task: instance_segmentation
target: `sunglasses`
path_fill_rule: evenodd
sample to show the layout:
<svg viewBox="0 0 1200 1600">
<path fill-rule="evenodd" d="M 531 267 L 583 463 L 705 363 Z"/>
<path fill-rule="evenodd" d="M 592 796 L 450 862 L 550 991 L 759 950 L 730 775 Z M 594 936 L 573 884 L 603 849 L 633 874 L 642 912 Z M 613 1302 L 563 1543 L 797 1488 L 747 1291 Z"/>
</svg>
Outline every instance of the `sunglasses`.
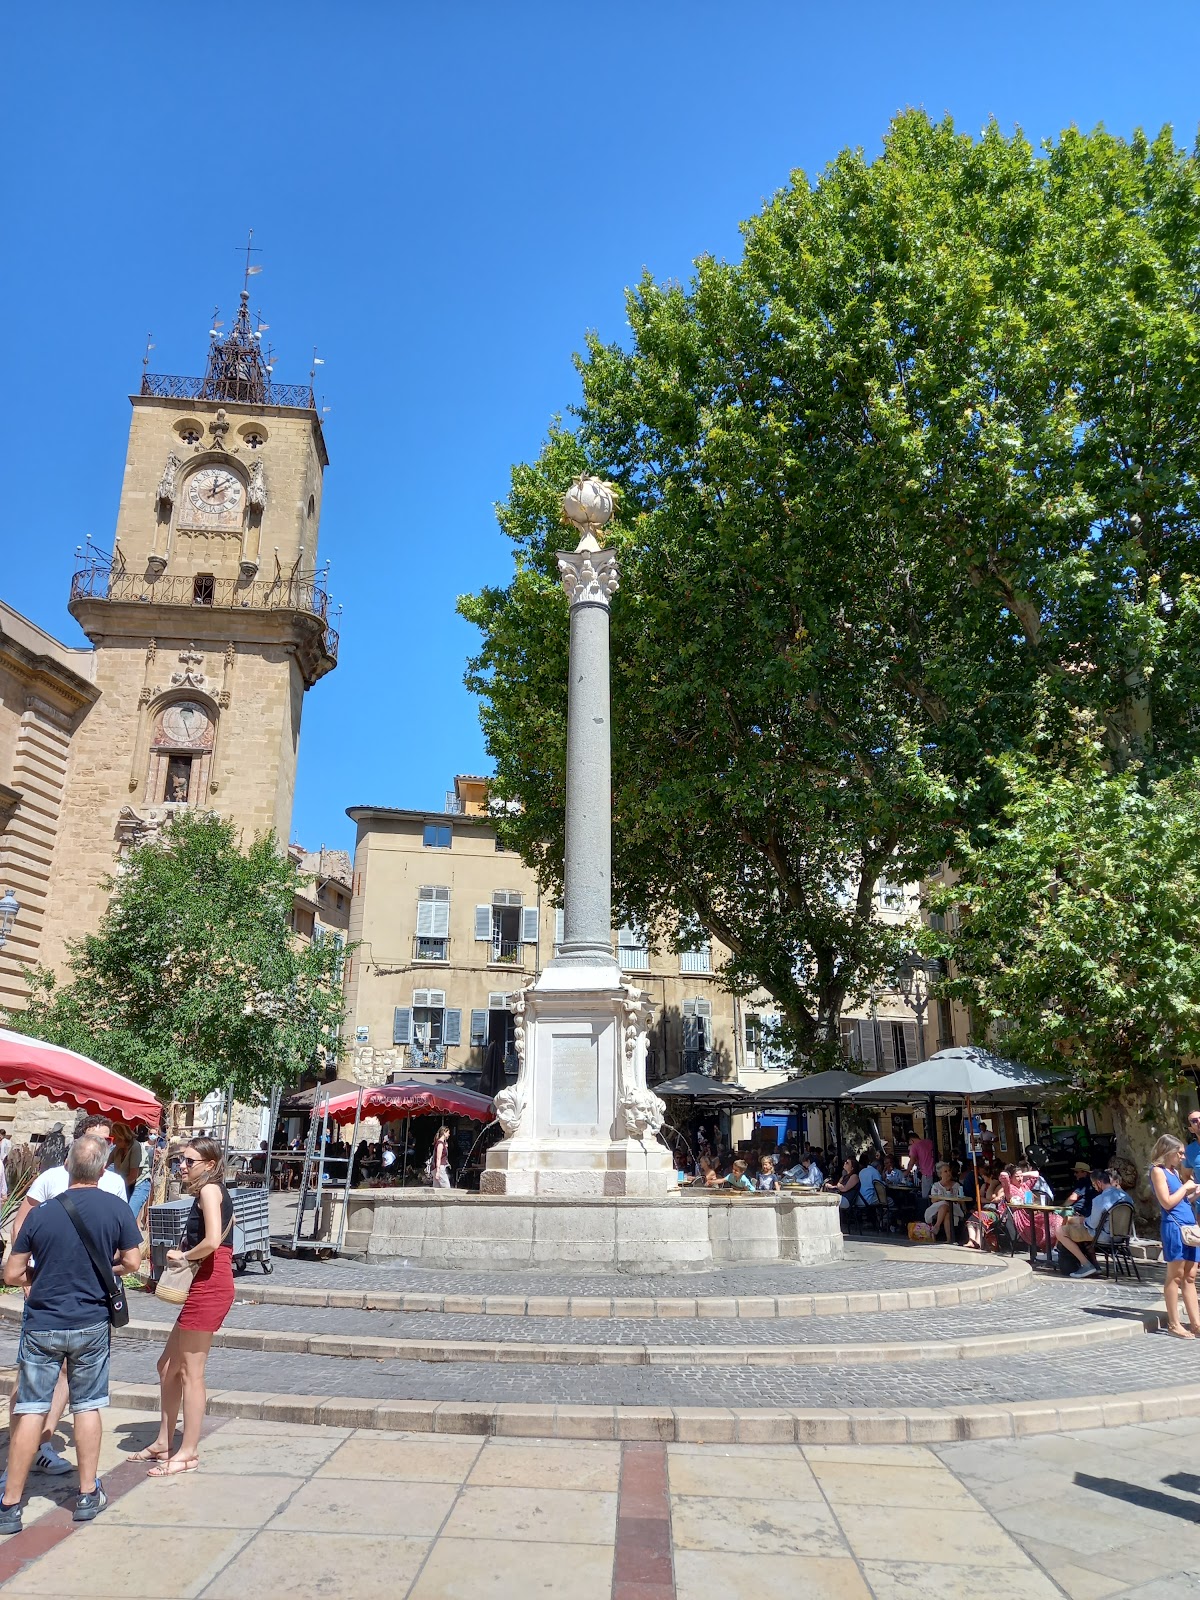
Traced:
<svg viewBox="0 0 1200 1600">
<path fill-rule="evenodd" d="M 194 1157 L 187 1157 L 185 1156 L 180 1158 L 180 1165 L 187 1167 L 198 1164 L 204 1164 L 202 1158 Z"/>
</svg>

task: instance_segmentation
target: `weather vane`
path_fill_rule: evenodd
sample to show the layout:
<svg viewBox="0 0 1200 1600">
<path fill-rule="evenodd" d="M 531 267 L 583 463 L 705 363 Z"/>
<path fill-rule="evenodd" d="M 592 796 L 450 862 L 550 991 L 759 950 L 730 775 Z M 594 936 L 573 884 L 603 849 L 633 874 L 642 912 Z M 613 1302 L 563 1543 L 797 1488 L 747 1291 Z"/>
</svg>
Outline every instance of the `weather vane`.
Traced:
<svg viewBox="0 0 1200 1600">
<path fill-rule="evenodd" d="M 258 274 L 263 270 L 261 264 L 251 265 L 251 254 L 261 253 L 261 247 L 252 247 L 253 229 L 249 228 L 245 249 L 244 290 L 248 290 L 248 281 L 250 276 Z M 240 254 L 242 246 L 237 247 Z"/>
</svg>

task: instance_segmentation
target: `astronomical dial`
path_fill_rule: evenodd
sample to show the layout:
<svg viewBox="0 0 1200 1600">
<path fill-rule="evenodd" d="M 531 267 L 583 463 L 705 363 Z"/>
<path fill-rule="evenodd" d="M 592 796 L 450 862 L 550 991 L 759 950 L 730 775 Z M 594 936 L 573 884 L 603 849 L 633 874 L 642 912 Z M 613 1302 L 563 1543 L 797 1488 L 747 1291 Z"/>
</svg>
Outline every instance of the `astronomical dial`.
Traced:
<svg viewBox="0 0 1200 1600">
<path fill-rule="evenodd" d="M 172 703 L 162 712 L 161 725 L 164 738 L 170 744 L 186 748 L 204 747 L 208 741 L 209 719 L 203 707 L 193 702 Z"/>
<path fill-rule="evenodd" d="M 239 477 L 229 470 L 214 466 L 201 468 L 192 474 L 188 481 L 188 497 L 191 507 L 202 516 L 225 518 L 240 511 L 244 493 L 243 485 Z"/>
</svg>

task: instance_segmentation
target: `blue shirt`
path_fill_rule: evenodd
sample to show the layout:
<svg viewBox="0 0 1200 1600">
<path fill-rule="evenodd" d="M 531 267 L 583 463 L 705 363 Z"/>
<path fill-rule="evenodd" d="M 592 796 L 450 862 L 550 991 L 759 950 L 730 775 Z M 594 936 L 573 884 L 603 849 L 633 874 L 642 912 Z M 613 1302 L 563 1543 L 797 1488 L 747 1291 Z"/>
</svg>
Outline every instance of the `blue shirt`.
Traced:
<svg viewBox="0 0 1200 1600">
<path fill-rule="evenodd" d="M 877 1198 L 875 1190 L 875 1186 L 882 1183 L 882 1176 L 876 1167 L 869 1163 L 859 1170 L 859 1185 L 863 1200 L 869 1204 L 875 1204 Z"/>
<path fill-rule="evenodd" d="M 60 1199 L 55 1198 L 39 1205 L 29 1214 L 13 1246 L 14 1254 L 33 1254 L 32 1285 L 25 1307 L 25 1326 L 34 1332 L 82 1329 L 108 1320 L 108 1303 L 92 1261 Z M 119 1251 L 141 1248 L 141 1235 L 128 1203 L 103 1190 L 84 1186 L 69 1191 L 83 1223 L 103 1259 L 112 1260 Z"/>
<path fill-rule="evenodd" d="M 1184 1157 L 1184 1163 L 1190 1168 L 1195 1179 L 1200 1182 L 1200 1138 L 1190 1142 L 1186 1147 Z"/>
<path fill-rule="evenodd" d="M 1100 1239 L 1105 1231 L 1103 1226 L 1105 1218 L 1114 1206 L 1121 1202 L 1130 1202 L 1130 1196 L 1118 1186 L 1111 1186 L 1096 1196 L 1085 1222 L 1095 1238 Z"/>
</svg>

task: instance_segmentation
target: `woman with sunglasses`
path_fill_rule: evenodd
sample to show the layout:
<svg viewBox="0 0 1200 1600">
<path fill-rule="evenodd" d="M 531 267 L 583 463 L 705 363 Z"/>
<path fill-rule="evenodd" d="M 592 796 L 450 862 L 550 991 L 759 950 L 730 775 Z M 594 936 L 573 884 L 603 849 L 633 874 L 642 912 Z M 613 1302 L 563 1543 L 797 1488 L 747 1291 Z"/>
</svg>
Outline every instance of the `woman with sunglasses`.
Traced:
<svg viewBox="0 0 1200 1600">
<path fill-rule="evenodd" d="M 185 1190 L 194 1197 L 180 1249 L 166 1252 L 168 1266 L 197 1265 L 197 1272 L 157 1365 L 160 1381 L 161 1426 L 156 1441 L 132 1459 L 157 1461 L 149 1476 L 165 1477 L 193 1470 L 199 1465 L 198 1446 L 206 1406 L 205 1367 L 214 1332 L 219 1330 L 234 1300 L 231 1235 L 234 1217 L 233 1203 L 225 1188 L 221 1146 L 205 1137 L 188 1143 L 179 1159 Z M 184 1429 L 178 1450 L 170 1452 L 181 1405 Z"/>
</svg>

